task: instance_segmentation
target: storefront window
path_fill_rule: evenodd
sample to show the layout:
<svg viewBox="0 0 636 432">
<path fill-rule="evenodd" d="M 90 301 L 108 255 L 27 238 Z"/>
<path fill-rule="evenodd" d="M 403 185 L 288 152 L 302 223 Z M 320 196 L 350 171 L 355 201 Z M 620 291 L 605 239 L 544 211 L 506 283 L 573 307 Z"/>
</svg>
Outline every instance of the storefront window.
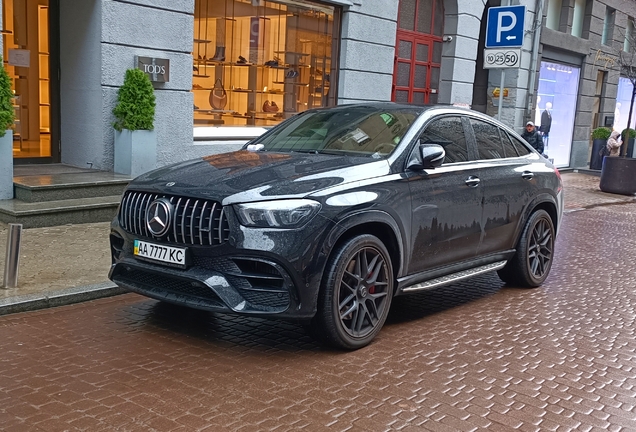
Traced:
<svg viewBox="0 0 636 432">
<path fill-rule="evenodd" d="M 247 125 L 272 126 L 293 115 L 311 108 L 336 105 L 337 42 L 339 25 L 339 9 L 303 0 L 195 0 L 193 70 L 194 126 Z"/>
<path fill-rule="evenodd" d="M 620 76 L 618 87 L 614 117 L 613 129 L 620 132 L 627 127 L 627 122 L 629 114 L 633 86 L 630 80 Z M 630 128 L 636 128 L 636 110 L 633 110 L 630 124 Z"/>
<path fill-rule="evenodd" d="M 540 125 L 540 130 L 543 135 L 545 151 L 549 158 L 554 160 L 555 165 L 559 167 L 565 167 L 569 166 L 579 81 L 580 69 L 572 66 L 548 62 L 541 62 L 536 112 L 536 123 Z M 548 122 L 550 124 L 548 132 L 546 129 Z"/>
</svg>

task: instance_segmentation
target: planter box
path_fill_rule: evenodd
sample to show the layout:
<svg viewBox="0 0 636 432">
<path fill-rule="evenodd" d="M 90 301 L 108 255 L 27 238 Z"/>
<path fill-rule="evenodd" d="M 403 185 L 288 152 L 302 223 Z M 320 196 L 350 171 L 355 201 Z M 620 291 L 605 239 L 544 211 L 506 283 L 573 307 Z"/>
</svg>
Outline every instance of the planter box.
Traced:
<svg viewBox="0 0 636 432">
<path fill-rule="evenodd" d="M 156 168 L 157 147 L 155 130 L 150 131 L 146 130 L 131 131 L 125 129 L 120 132 L 115 130 L 114 147 L 114 172 L 131 176 L 133 178 L 152 170 Z"/>
<path fill-rule="evenodd" d="M 607 145 L 607 140 L 603 139 L 594 139 L 593 142 L 590 161 L 589 167 L 593 170 L 601 170 L 602 166 L 603 158 L 599 154 L 600 149 Z"/>
<path fill-rule="evenodd" d="M 13 168 L 13 134 L 11 130 L 7 130 L 5 136 L 0 138 L 0 200 L 14 199 Z"/>
<path fill-rule="evenodd" d="M 623 157 L 604 157 L 599 187 L 604 192 L 626 195 L 634 195 L 636 192 L 636 159 Z"/>
</svg>

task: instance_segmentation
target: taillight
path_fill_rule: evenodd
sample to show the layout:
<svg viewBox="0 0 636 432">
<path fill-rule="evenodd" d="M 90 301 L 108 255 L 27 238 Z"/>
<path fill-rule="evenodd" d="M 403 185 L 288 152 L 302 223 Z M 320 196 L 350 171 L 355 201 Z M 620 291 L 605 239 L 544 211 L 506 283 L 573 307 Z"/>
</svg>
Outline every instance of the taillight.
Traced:
<svg viewBox="0 0 636 432">
<path fill-rule="evenodd" d="M 561 192 L 563 185 L 561 176 L 559 170 L 555 167 L 554 166 L 554 171 L 558 179 L 559 183 L 557 191 L 558 192 L 556 193 Z"/>
</svg>

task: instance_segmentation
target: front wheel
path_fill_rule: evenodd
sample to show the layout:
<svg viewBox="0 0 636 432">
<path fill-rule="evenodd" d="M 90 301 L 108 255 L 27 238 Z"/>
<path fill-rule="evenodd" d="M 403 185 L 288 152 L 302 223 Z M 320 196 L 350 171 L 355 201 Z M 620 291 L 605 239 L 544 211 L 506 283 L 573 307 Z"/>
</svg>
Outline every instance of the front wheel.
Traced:
<svg viewBox="0 0 636 432">
<path fill-rule="evenodd" d="M 516 253 L 503 269 L 498 271 L 500 278 L 506 283 L 532 288 L 540 286 L 546 279 L 550 271 L 554 257 L 555 231 L 554 225 L 550 216 L 545 210 L 537 210 L 529 218 L 518 244 Z"/>
<path fill-rule="evenodd" d="M 312 323 L 312 333 L 330 344 L 340 348 L 357 349 L 365 346 L 371 342 L 380 331 L 388 315 L 394 289 L 393 272 L 389 254 L 383 243 L 373 235 L 360 235 L 348 240 L 333 252 L 326 269 L 318 300 L 318 312 Z"/>
</svg>

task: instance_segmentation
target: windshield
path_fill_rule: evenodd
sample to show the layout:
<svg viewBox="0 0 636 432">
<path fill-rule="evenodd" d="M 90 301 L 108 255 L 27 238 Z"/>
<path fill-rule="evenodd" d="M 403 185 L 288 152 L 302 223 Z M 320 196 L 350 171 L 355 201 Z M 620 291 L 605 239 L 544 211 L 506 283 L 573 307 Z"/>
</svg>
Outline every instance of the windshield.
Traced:
<svg viewBox="0 0 636 432">
<path fill-rule="evenodd" d="M 389 156 L 415 119 L 420 114 L 421 109 L 413 108 L 389 109 L 385 107 L 358 106 L 354 107 L 343 107 L 304 113 L 277 127 L 269 134 L 256 142 L 264 146 L 263 151 L 288 152 L 299 152 L 379 157 Z"/>
</svg>

